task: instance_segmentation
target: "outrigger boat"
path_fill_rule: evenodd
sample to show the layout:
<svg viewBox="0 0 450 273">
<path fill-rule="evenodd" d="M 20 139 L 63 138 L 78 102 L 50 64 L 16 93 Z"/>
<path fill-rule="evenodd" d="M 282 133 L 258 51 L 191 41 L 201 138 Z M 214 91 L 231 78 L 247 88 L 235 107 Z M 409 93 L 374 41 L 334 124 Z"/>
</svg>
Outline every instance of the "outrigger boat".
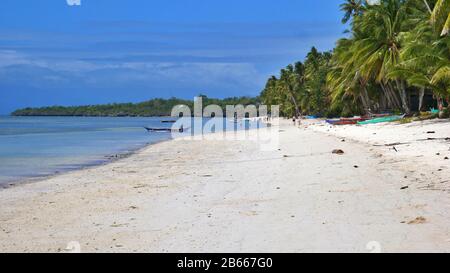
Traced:
<svg viewBox="0 0 450 273">
<path fill-rule="evenodd" d="M 155 128 L 143 127 L 149 132 L 176 132 L 181 133 L 190 128 L 185 129 L 182 125 L 179 129 L 165 128 Z"/>
<path fill-rule="evenodd" d="M 326 122 L 332 125 L 354 125 L 360 122 L 368 120 L 370 118 L 364 117 L 355 117 L 353 118 L 343 118 L 330 120 L 326 120 Z"/>
<path fill-rule="evenodd" d="M 383 113 L 385 114 L 372 114 L 369 116 L 358 117 L 348 118 L 332 119 L 326 120 L 326 122 L 332 125 L 351 125 L 362 124 L 360 125 L 367 124 L 378 123 L 392 121 L 398 120 L 403 118 L 405 116 L 394 116 L 391 114 Z"/>
<path fill-rule="evenodd" d="M 397 115 L 395 116 L 389 116 L 377 118 L 369 120 L 358 122 L 359 125 L 375 124 L 380 123 L 390 122 L 400 120 L 404 118 L 406 116 L 404 115 Z"/>
</svg>

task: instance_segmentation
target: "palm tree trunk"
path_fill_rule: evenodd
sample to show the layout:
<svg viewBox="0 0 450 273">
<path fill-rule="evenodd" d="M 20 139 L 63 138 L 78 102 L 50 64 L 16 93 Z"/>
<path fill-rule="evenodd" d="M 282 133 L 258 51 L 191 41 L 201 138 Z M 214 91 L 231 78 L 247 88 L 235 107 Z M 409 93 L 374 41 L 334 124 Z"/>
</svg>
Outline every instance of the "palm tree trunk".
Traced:
<svg viewBox="0 0 450 273">
<path fill-rule="evenodd" d="M 370 114 L 371 112 L 371 103 L 369 95 L 366 87 L 364 85 L 363 90 L 363 92 L 365 100 L 366 100 L 366 104 L 367 108 L 365 110 L 367 114 Z"/>
<path fill-rule="evenodd" d="M 444 103 L 443 98 L 439 96 L 437 99 L 439 114 L 439 118 L 442 118 L 444 114 Z"/>
<path fill-rule="evenodd" d="M 410 110 L 409 105 L 407 94 L 404 84 L 404 82 L 400 80 L 396 80 L 396 84 L 399 91 L 400 96 L 403 110 L 404 110 L 405 114 L 410 114 Z"/>
<path fill-rule="evenodd" d="M 297 120 L 300 116 L 301 115 L 299 106 L 297 102 L 293 93 L 294 92 L 289 91 L 290 96 L 293 104 L 294 104 L 295 110 L 295 117 Z"/>
<path fill-rule="evenodd" d="M 383 110 L 388 108 L 389 102 L 389 101 L 384 90 L 383 91 L 381 94 L 379 102 L 379 106 L 378 111 L 381 109 Z"/>
<path fill-rule="evenodd" d="M 371 112 L 371 103 L 370 99 L 366 86 L 366 85 L 361 79 L 359 80 L 361 88 L 360 97 L 361 98 L 364 109 L 364 111 L 366 114 L 370 114 Z"/>
<path fill-rule="evenodd" d="M 425 93 L 425 88 L 421 88 L 419 92 L 419 100 L 418 111 L 421 112 L 423 105 L 423 101 Z"/>
<path fill-rule="evenodd" d="M 287 83 L 287 90 L 291 99 L 293 104 L 294 104 L 295 110 L 295 118 L 298 119 L 301 115 L 300 108 L 296 99 L 294 95 L 293 88 L 291 84 L 289 83 Z"/>
<path fill-rule="evenodd" d="M 391 83 L 392 82 L 387 82 L 387 84 L 385 85 L 387 92 L 387 93 L 390 98 L 392 102 L 391 108 L 392 107 L 393 109 L 397 109 L 401 107 L 401 104 L 393 87 Z"/>
<path fill-rule="evenodd" d="M 360 99 L 364 109 L 363 109 L 366 114 L 369 114 L 368 109 L 370 107 L 368 107 L 366 99 L 364 97 L 363 93 L 360 93 Z"/>
<path fill-rule="evenodd" d="M 295 108 L 296 114 L 296 118 L 297 120 L 300 116 L 301 115 L 299 107 L 297 102 L 295 98 L 293 96 L 292 98 Z"/>
<path fill-rule="evenodd" d="M 391 97 L 388 93 L 389 92 L 386 87 L 383 83 L 380 83 L 380 85 L 383 91 L 384 95 L 385 99 L 386 97 L 387 103 L 387 107 L 393 108 L 394 107 L 393 103 L 394 104 Z"/>
<path fill-rule="evenodd" d="M 427 0 L 423 0 L 424 3 L 428 10 L 431 15 L 432 13 L 432 11 L 429 4 L 428 4 Z"/>
</svg>

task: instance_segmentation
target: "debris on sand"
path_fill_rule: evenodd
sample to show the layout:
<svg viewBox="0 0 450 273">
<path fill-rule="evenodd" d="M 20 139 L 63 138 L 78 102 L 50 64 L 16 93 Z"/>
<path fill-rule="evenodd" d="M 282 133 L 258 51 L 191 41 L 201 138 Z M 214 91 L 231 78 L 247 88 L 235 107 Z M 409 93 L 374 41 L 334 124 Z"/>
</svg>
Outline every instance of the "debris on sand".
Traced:
<svg viewBox="0 0 450 273">
<path fill-rule="evenodd" d="M 394 142 L 396 143 L 381 144 L 382 145 L 378 144 L 376 144 L 372 146 L 379 147 L 384 147 L 382 146 L 389 147 L 393 147 L 403 145 L 412 144 L 409 142 Z"/>
<path fill-rule="evenodd" d="M 418 217 L 413 220 L 408 222 L 408 225 L 419 224 L 425 224 L 427 222 L 426 218 L 422 217 Z"/>
<path fill-rule="evenodd" d="M 428 131 L 427 134 L 435 134 L 435 131 Z"/>
<path fill-rule="evenodd" d="M 336 149 L 332 151 L 332 154 L 343 155 L 345 152 L 343 150 L 339 149 Z"/>
<path fill-rule="evenodd" d="M 409 186 L 405 186 L 400 188 L 402 190 L 404 190 L 409 188 Z"/>
<path fill-rule="evenodd" d="M 130 225 L 127 223 L 121 224 L 119 224 L 115 222 L 111 225 L 109 226 L 112 227 L 117 228 L 122 227 Z"/>
<path fill-rule="evenodd" d="M 140 184 L 138 185 L 137 185 L 132 188 L 137 189 L 148 187 L 148 185 Z"/>
</svg>

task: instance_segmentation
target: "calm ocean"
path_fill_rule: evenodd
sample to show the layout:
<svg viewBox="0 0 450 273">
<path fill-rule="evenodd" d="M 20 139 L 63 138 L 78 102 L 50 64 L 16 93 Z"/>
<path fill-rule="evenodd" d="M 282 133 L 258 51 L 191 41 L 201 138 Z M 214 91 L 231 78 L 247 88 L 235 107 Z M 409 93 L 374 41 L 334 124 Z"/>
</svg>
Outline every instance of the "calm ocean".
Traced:
<svg viewBox="0 0 450 273">
<path fill-rule="evenodd" d="M 99 118 L 93 117 L 0 117 L 0 186 L 26 178 L 45 176 L 86 166 L 104 163 L 109 160 L 112 155 L 129 153 L 147 145 L 170 139 L 171 133 L 149 133 L 142 127 L 165 127 L 169 128 L 171 124 L 160 123 L 168 118 L 109 118 L 103 117 Z"/>
</svg>

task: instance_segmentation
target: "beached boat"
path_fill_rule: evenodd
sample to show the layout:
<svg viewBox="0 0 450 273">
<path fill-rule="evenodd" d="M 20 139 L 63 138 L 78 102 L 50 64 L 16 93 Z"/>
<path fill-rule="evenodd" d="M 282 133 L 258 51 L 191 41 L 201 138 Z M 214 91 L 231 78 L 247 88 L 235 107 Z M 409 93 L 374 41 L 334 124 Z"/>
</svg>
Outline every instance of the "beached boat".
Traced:
<svg viewBox="0 0 450 273">
<path fill-rule="evenodd" d="M 359 125 L 375 124 L 380 123 L 390 122 L 400 120 L 404 118 L 406 116 L 404 115 L 396 115 L 394 116 L 389 116 L 372 119 L 364 121 L 358 122 Z"/>
<path fill-rule="evenodd" d="M 338 119 L 326 120 L 327 123 L 334 125 L 354 125 L 358 123 L 359 122 L 365 121 L 369 118 L 363 117 L 355 117 L 351 118 L 342 118 Z"/>
<path fill-rule="evenodd" d="M 330 124 L 335 125 L 353 125 L 357 124 L 357 121 L 347 120 L 348 121 L 344 120 L 339 120 L 337 121 L 333 121 L 329 122 Z"/>
<path fill-rule="evenodd" d="M 356 124 L 356 121 L 355 123 L 343 121 L 339 119 L 332 119 L 330 120 L 326 120 L 327 123 L 333 125 L 343 125 L 352 124 Z"/>
</svg>

